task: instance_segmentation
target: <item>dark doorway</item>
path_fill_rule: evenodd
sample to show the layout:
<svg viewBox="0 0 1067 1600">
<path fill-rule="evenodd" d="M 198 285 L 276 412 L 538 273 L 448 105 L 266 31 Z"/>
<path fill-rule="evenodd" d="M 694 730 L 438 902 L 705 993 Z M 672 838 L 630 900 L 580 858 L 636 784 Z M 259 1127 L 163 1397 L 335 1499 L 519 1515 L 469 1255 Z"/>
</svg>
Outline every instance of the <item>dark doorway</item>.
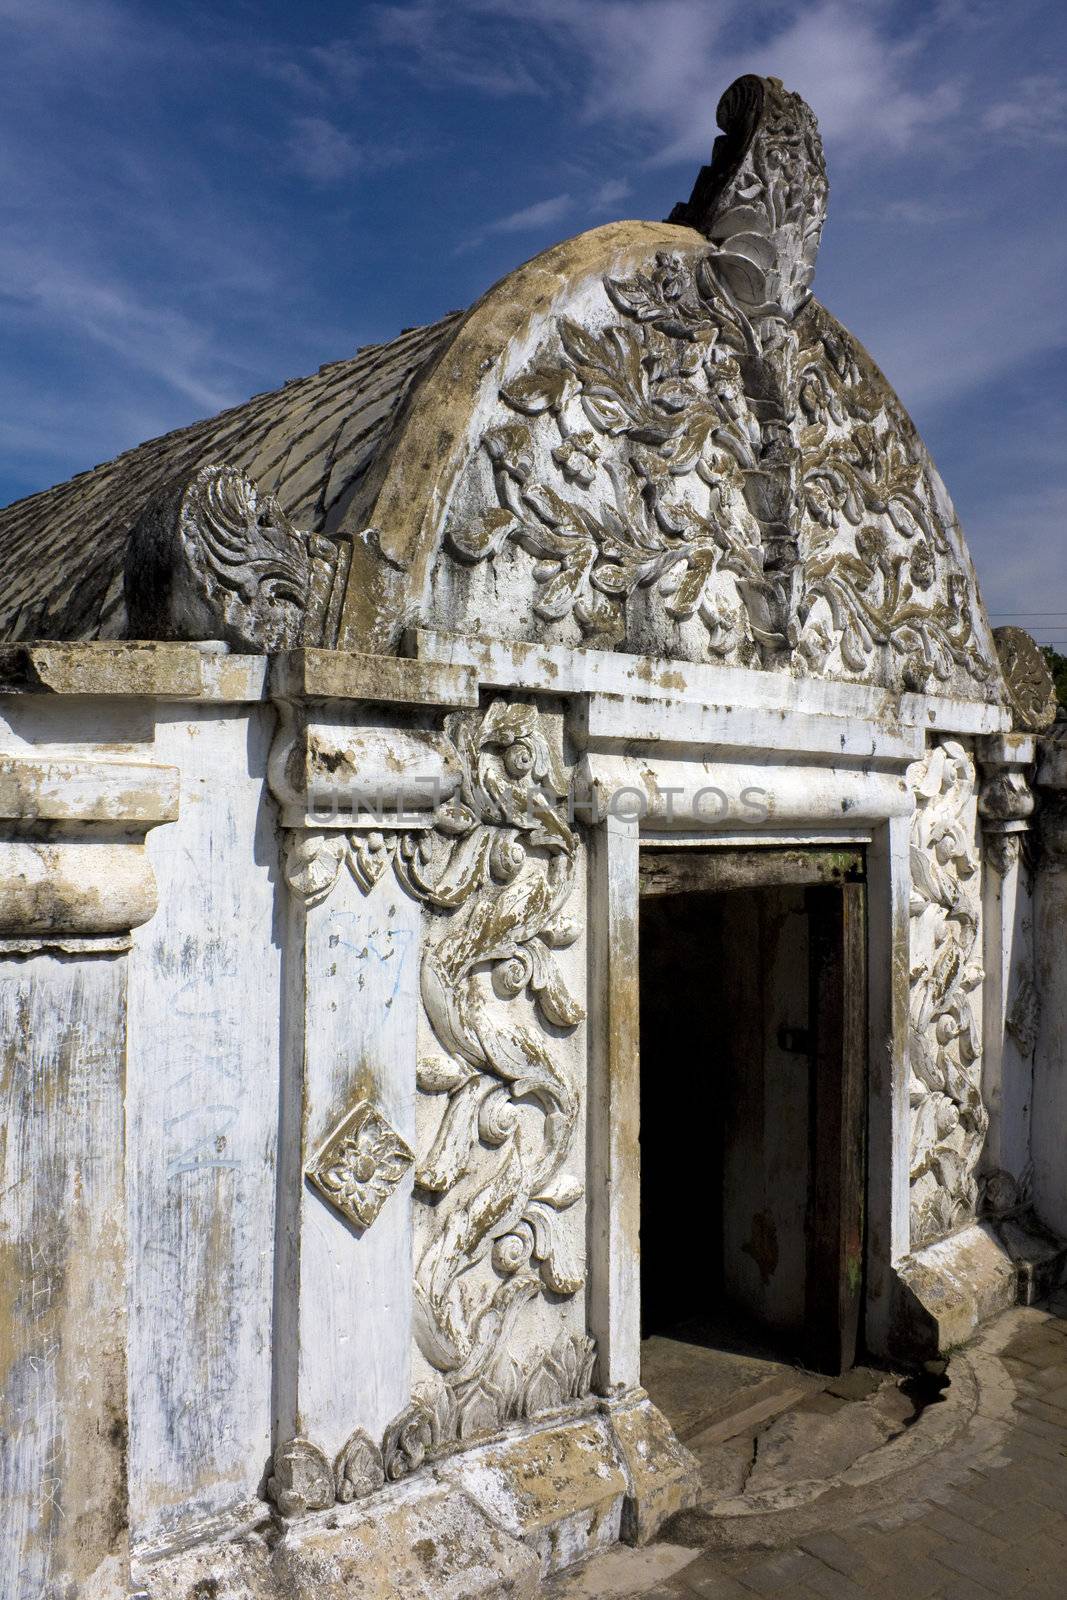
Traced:
<svg viewBox="0 0 1067 1600">
<path fill-rule="evenodd" d="M 862 851 L 680 848 L 641 852 L 641 1187 L 642 1335 L 677 1339 L 694 1346 L 750 1351 L 837 1374 L 853 1366 L 861 1337 L 865 1172 L 866 1008 L 864 868 Z"/>
</svg>

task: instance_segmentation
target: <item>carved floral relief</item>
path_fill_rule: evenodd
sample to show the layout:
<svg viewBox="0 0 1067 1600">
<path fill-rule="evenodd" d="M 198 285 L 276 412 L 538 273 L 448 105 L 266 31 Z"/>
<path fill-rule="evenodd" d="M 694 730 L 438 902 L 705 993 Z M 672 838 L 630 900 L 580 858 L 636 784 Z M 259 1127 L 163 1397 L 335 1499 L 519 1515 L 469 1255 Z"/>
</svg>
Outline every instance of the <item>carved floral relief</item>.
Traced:
<svg viewBox="0 0 1067 1600">
<path fill-rule="evenodd" d="M 581 1088 L 561 1061 L 557 1043 L 585 1018 L 555 958 L 580 935 L 573 902 L 580 844 L 559 803 L 567 790 L 564 776 L 535 707 L 497 700 L 483 713 L 456 713 L 445 718 L 445 734 L 462 774 L 459 791 L 438 808 L 432 828 L 415 831 L 362 830 L 297 836 L 289 855 L 288 881 L 311 904 L 323 900 L 345 867 L 366 891 L 389 869 L 428 912 L 419 986 L 435 1049 L 418 1063 L 418 1089 L 440 1106 L 433 1136 L 417 1158 L 416 1202 L 425 1206 L 425 1226 L 416 1230 L 415 1335 L 429 1377 L 416 1386 L 411 1406 L 388 1428 L 381 1450 L 382 1472 L 393 1479 L 413 1470 L 441 1444 L 494 1431 L 513 1418 L 535 1417 L 589 1394 L 595 1351 L 591 1340 L 550 1317 L 551 1335 L 514 1336 L 525 1309 L 548 1294 L 555 1305 L 577 1294 L 586 1276 L 581 1224 L 567 1215 L 585 1192 L 572 1169 L 582 1106 Z M 311 1165 L 309 1176 L 334 1204 L 354 1215 L 383 1200 L 404 1166 L 402 1142 L 377 1124 L 373 1107 L 361 1106 L 345 1119 Z M 318 1461 L 314 1482 L 329 1472 L 338 1485 L 364 1482 L 367 1451 L 361 1435 L 356 1468 Z M 306 1477 L 307 1441 L 298 1441 L 300 1469 Z"/>
<path fill-rule="evenodd" d="M 988 1115 L 981 1097 L 981 883 L 976 811 L 976 775 L 971 753 L 957 741 L 947 740 L 932 746 L 923 761 L 910 767 L 908 777 L 916 797 L 911 846 L 911 1002 L 910 1006 L 911 1200 L 911 1244 L 916 1249 L 974 1218 L 978 1200 L 977 1172 L 988 1126 Z"/>
<path fill-rule="evenodd" d="M 473 612 L 484 631 L 664 655 L 875 681 L 893 687 L 993 695 L 997 663 L 953 510 L 910 421 L 864 350 L 811 298 L 810 287 L 827 198 L 825 166 L 812 112 L 774 79 L 743 78 L 728 91 L 718 110 L 724 132 L 689 201 L 671 216 L 706 235 L 700 242 L 660 249 L 638 269 L 577 293 L 547 327 L 531 359 L 505 377 L 450 510 L 435 592 L 439 625 L 456 627 Z M 482 564 L 498 564 L 498 581 L 473 573 Z"/>
</svg>

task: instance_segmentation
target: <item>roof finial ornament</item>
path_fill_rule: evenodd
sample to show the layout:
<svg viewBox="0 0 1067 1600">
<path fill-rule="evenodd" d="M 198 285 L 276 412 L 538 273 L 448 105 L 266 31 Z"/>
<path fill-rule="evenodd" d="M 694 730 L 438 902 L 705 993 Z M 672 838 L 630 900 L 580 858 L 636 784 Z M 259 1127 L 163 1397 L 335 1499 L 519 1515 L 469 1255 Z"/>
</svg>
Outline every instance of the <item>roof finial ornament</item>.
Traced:
<svg viewBox="0 0 1067 1600">
<path fill-rule="evenodd" d="M 697 229 L 715 246 L 717 272 L 735 300 L 749 315 L 794 318 L 810 297 L 821 230 L 826 215 L 828 188 L 822 146 L 815 115 L 799 95 L 785 90 L 779 78 L 745 75 L 734 81 L 719 100 L 716 116 L 722 133 L 715 141 L 710 164 L 701 169 L 688 202 L 676 205 L 668 221 Z"/>
</svg>

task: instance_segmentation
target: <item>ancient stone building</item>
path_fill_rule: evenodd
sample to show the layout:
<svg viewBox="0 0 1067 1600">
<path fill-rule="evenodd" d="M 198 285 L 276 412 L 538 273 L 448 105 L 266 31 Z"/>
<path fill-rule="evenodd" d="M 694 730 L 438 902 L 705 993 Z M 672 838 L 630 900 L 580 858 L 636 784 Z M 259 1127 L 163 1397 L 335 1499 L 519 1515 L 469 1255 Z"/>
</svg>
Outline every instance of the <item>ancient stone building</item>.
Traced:
<svg viewBox="0 0 1067 1600">
<path fill-rule="evenodd" d="M 847 1369 L 859 1349 L 901 1361 L 931 1355 L 1057 1274 L 1066 1227 L 1067 759 L 1042 658 L 1024 633 L 991 633 L 950 498 L 901 404 L 860 344 L 810 294 L 828 187 L 814 116 L 774 79 L 741 78 L 722 99 L 714 158 L 668 223 L 613 223 L 567 241 L 510 274 L 473 307 L 137 450 L 1 513 L 0 988 L 4 1041 L 0 1497 L 7 1596 L 529 1596 L 544 1574 L 614 1540 L 643 1541 L 694 1494 L 693 1462 L 642 1387 L 642 1337 L 737 1307 L 826 1371 Z"/>
</svg>

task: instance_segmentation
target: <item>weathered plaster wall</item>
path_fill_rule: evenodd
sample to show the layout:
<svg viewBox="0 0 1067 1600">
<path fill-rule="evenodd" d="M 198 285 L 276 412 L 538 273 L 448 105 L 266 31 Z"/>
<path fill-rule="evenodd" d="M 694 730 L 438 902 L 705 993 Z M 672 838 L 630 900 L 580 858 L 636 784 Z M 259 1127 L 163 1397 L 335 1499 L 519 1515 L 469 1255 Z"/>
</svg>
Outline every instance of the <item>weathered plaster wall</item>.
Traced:
<svg viewBox="0 0 1067 1600">
<path fill-rule="evenodd" d="M 131 1525 L 135 1542 L 153 1544 L 212 1517 L 254 1515 L 271 1448 L 271 1341 L 281 998 L 275 819 L 264 778 L 274 718 L 271 708 L 158 707 L 155 753 L 181 768 L 181 817 L 174 827 L 158 831 L 150 843 L 161 911 L 136 937 L 129 978 L 128 1181 L 130 1256 L 130 1449 Z"/>
<path fill-rule="evenodd" d="M 0 1590 L 12 1600 L 78 1595 L 86 1600 L 107 1600 L 123 1590 L 126 1507 L 125 1220 L 123 1203 L 125 1012 L 125 958 L 119 954 L 80 957 L 43 953 L 0 959 L 0 1413 Z"/>
</svg>

